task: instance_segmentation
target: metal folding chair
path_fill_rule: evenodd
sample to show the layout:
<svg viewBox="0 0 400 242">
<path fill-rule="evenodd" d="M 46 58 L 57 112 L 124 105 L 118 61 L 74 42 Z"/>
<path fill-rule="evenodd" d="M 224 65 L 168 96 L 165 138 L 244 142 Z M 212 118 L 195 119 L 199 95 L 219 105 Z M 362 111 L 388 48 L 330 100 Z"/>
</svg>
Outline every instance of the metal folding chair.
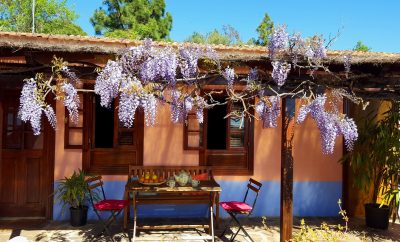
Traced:
<svg viewBox="0 0 400 242">
<path fill-rule="evenodd" d="M 113 237 L 109 229 L 110 225 L 115 221 L 117 217 L 129 204 L 128 200 L 112 200 L 106 199 L 105 193 L 104 191 L 102 177 L 100 176 L 97 176 L 86 179 L 86 183 L 88 184 L 88 188 L 91 202 L 94 210 L 99 220 L 103 224 L 103 229 L 100 234 L 106 232 L 113 242 L 114 241 Z M 100 215 L 101 212 L 110 212 L 111 214 L 105 221 Z"/>
<path fill-rule="evenodd" d="M 220 202 L 220 206 L 231 216 L 231 219 L 220 236 L 223 237 L 225 233 L 230 227 L 233 221 L 239 226 L 239 228 L 236 233 L 232 233 L 230 241 L 233 241 L 240 231 L 241 229 L 245 235 L 252 241 L 253 240 L 241 224 L 238 219 L 238 215 L 242 215 L 249 216 L 251 215 L 254 209 L 258 196 L 260 190 L 262 186 L 262 184 L 254 179 L 250 178 L 248 183 L 246 192 L 244 197 L 243 202 L 236 201 Z M 251 207 L 246 201 L 249 193 L 249 190 L 256 193 Z"/>
</svg>

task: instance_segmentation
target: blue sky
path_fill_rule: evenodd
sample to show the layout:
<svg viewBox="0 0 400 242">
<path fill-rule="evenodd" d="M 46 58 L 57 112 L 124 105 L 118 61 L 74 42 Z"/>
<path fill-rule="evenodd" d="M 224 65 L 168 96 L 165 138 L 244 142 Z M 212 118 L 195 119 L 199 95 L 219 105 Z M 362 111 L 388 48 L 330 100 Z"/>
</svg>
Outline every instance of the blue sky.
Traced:
<svg viewBox="0 0 400 242">
<path fill-rule="evenodd" d="M 243 40 L 247 41 L 250 37 L 257 37 L 256 29 L 267 11 L 274 23 L 287 24 L 289 33 L 295 31 L 300 32 L 305 36 L 316 34 L 322 34 L 327 38 L 335 35 L 340 30 L 341 34 L 331 49 L 352 49 L 357 41 L 361 40 L 374 51 L 393 52 L 400 52 L 400 1 L 396 0 L 377 1 L 371 0 L 337 0 L 333 1 L 321 0 L 306 0 L 302 1 L 296 0 L 277 1 L 247 0 L 166 0 L 167 10 L 173 17 L 173 26 L 170 36 L 173 40 L 182 41 L 194 31 L 205 33 L 217 28 L 221 29 L 223 25 L 229 24 L 238 30 Z M 77 23 L 90 35 L 95 35 L 89 20 L 95 9 L 101 6 L 102 0 L 69 0 L 69 4 L 75 4 L 75 9 L 80 16 Z"/>
</svg>

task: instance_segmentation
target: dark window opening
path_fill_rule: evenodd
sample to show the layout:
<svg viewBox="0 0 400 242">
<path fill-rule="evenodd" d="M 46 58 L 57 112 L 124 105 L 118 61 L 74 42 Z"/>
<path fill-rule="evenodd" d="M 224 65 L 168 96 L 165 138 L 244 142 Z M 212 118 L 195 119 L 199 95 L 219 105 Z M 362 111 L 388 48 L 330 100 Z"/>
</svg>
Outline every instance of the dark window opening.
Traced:
<svg viewBox="0 0 400 242">
<path fill-rule="evenodd" d="M 208 116 L 207 121 L 208 125 L 207 134 L 207 149 L 226 149 L 227 147 L 226 141 L 227 133 L 226 125 L 228 119 L 224 118 L 227 114 L 227 105 L 218 105 L 208 110 Z"/>
<path fill-rule="evenodd" d="M 108 108 L 102 107 L 100 104 L 100 96 L 96 95 L 95 98 L 95 135 L 95 148 L 113 148 L 114 128 L 114 113 L 115 109 L 113 104 Z"/>
</svg>

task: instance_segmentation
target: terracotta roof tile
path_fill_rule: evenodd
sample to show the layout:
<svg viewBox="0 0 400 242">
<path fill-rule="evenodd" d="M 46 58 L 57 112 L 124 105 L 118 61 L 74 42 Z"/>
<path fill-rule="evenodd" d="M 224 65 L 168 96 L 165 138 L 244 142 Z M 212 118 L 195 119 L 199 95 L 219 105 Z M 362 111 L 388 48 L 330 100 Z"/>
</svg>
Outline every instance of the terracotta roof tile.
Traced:
<svg viewBox="0 0 400 242">
<path fill-rule="evenodd" d="M 143 42 L 137 40 L 117 39 L 104 37 L 84 36 L 39 34 L 10 32 L 0 32 L 0 47 L 17 48 L 24 48 L 50 51 L 73 52 L 85 52 L 94 53 L 115 54 L 122 48 L 139 45 Z M 333 51 L 328 51 L 328 59 L 333 62 L 343 62 L 343 55 L 352 55 L 352 63 L 400 63 L 400 53 L 362 52 L 347 50 Z M 262 46 L 251 46 L 247 45 L 239 46 L 211 45 L 216 51 L 224 57 L 235 59 L 255 59 L 266 58 L 267 48 Z M 158 46 L 170 46 L 175 47 L 185 43 L 159 41 L 154 43 Z"/>
</svg>

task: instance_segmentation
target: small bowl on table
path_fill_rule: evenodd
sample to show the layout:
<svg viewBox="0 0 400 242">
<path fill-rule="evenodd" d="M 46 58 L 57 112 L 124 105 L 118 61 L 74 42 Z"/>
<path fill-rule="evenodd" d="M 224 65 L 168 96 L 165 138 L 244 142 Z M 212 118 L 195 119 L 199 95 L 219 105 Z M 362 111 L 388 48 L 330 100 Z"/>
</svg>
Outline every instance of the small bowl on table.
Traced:
<svg viewBox="0 0 400 242">
<path fill-rule="evenodd" d="M 168 180 L 166 183 L 168 187 L 173 188 L 176 186 L 176 181 L 174 180 Z"/>
<path fill-rule="evenodd" d="M 192 187 L 196 188 L 200 185 L 200 181 L 198 180 L 192 179 L 191 183 L 192 185 Z"/>
</svg>

